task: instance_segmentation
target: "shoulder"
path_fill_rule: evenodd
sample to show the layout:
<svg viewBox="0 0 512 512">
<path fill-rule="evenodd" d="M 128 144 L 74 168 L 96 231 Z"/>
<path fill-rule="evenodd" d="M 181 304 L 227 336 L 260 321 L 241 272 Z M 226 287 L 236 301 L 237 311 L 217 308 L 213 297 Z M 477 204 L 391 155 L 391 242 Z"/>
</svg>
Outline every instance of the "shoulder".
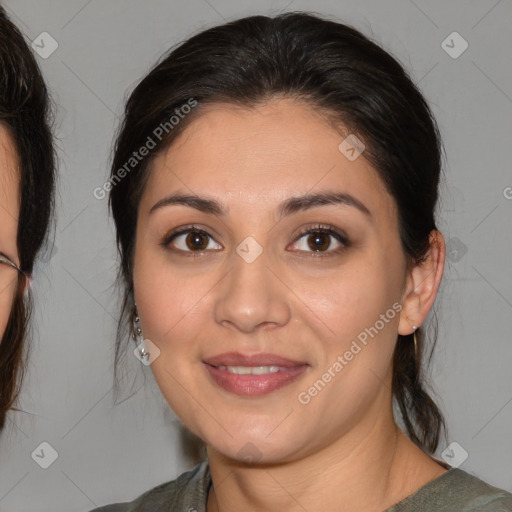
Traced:
<svg viewBox="0 0 512 512">
<path fill-rule="evenodd" d="M 389 512 L 404 512 L 426 510 L 434 510 L 438 512 L 512 512 L 512 494 L 506 491 L 493 486 L 470 474 L 458 468 L 452 468 L 439 477 L 433 480 L 421 488 L 415 493 L 389 509 Z"/>
<path fill-rule="evenodd" d="M 451 483 L 454 488 L 459 491 L 459 495 L 462 503 L 467 511 L 492 512 L 507 512 L 512 511 L 512 494 L 502 489 L 495 487 L 472 475 L 460 469 L 452 469 L 453 473 Z"/>
<path fill-rule="evenodd" d="M 173 510 L 182 510 L 195 509 L 199 512 L 204 512 L 209 486 L 211 480 L 208 463 L 204 461 L 189 471 L 182 473 L 177 479 L 160 485 L 150 490 L 131 502 L 114 504 L 95 509 L 90 512 L 155 512 Z"/>
</svg>

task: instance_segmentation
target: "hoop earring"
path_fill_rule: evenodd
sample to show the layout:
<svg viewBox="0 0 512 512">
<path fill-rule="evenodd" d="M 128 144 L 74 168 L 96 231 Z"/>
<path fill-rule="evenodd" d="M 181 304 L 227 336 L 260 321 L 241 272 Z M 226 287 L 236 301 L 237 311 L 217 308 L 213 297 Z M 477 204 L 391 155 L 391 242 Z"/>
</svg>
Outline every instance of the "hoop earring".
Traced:
<svg viewBox="0 0 512 512">
<path fill-rule="evenodd" d="M 136 346 L 136 354 L 142 363 L 146 365 L 149 364 L 150 353 L 147 350 L 145 346 L 141 327 L 140 326 L 140 318 L 139 318 L 136 306 L 135 305 L 133 313 L 133 332 L 132 336 L 135 342 Z"/>
</svg>

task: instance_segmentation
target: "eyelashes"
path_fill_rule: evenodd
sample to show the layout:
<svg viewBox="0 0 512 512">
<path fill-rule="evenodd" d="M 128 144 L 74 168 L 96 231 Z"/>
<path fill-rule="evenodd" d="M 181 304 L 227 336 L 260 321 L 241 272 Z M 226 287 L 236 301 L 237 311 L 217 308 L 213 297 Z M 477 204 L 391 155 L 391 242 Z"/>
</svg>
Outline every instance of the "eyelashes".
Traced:
<svg viewBox="0 0 512 512">
<path fill-rule="evenodd" d="M 304 253 L 302 256 L 315 258 L 336 256 L 343 252 L 351 245 L 348 236 L 342 231 L 330 225 L 319 224 L 302 229 L 292 244 L 301 248 L 295 249 L 291 252 Z M 159 244 L 172 253 L 189 257 L 203 257 L 205 252 L 217 252 L 222 250 L 222 246 L 216 242 L 211 234 L 196 225 L 187 225 L 172 231 L 165 236 Z"/>
</svg>

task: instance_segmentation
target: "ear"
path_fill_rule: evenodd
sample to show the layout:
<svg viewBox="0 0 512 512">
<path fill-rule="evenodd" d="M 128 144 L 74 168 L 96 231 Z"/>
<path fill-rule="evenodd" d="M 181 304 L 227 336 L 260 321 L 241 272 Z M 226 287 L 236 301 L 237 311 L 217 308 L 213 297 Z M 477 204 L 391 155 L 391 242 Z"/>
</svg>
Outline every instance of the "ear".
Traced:
<svg viewBox="0 0 512 512">
<path fill-rule="evenodd" d="M 398 331 L 399 335 L 407 335 L 414 332 L 413 325 L 417 328 L 421 326 L 429 312 L 435 300 L 442 277 L 444 268 L 446 249 L 443 235 L 438 230 L 432 230 L 429 236 L 430 249 L 424 262 L 414 265 L 409 269 L 402 299 L 403 310 L 401 310 Z"/>
</svg>

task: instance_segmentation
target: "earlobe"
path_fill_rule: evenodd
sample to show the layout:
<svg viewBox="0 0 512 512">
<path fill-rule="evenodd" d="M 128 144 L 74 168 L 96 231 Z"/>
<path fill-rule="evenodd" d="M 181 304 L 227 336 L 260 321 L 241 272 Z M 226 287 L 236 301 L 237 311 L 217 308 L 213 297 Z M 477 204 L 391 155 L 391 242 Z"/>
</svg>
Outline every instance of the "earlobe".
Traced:
<svg viewBox="0 0 512 512">
<path fill-rule="evenodd" d="M 421 263 L 416 264 L 409 269 L 402 302 L 403 308 L 401 312 L 398 330 L 399 335 L 408 335 L 414 332 L 413 326 L 421 326 L 432 307 L 437 294 L 444 270 L 445 257 L 446 251 L 444 238 L 440 231 L 432 230 L 429 236 L 430 249 L 425 260 Z"/>
</svg>

